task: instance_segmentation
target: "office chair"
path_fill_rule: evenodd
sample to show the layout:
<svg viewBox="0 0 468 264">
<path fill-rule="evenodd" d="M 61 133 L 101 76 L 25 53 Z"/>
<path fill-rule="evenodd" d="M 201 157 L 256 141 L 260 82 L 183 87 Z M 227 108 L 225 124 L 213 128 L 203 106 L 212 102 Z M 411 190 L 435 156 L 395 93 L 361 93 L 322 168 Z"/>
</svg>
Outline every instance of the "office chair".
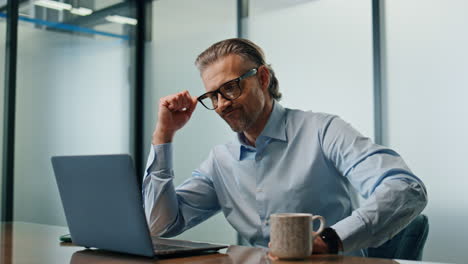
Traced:
<svg viewBox="0 0 468 264">
<path fill-rule="evenodd" d="M 425 243 L 428 235 L 429 229 L 428 219 L 427 216 L 421 214 L 414 219 L 409 225 L 392 238 L 377 248 L 368 248 L 368 257 L 414 260 L 421 260 Z"/>
</svg>

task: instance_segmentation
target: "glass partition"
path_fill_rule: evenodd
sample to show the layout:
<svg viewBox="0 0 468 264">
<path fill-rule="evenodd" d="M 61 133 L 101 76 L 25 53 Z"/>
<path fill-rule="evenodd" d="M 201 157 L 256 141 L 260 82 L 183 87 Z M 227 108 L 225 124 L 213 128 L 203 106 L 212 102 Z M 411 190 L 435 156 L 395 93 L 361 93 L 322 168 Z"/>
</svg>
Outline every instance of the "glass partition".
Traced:
<svg viewBox="0 0 468 264">
<path fill-rule="evenodd" d="M 131 45 L 136 30 L 134 8 L 128 2 L 116 1 L 73 1 L 73 5 L 63 2 L 60 8 L 40 5 L 33 1 L 26 1 L 21 3 L 18 30 L 18 49 L 15 160 L 14 220 L 57 225 L 66 225 L 50 159 L 54 155 L 72 155 L 126 153 L 131 152 L 131 96 L 133 60 Z"/>
<path fill-rule="evenodd" d="M 284 106 L 319 112 L 325 112 L 339 115 L 365 135 L 370 137 L 374 137 L 373 116 L 372 35 L 372 18 L 371 1 L 358 0 L 354 1 L 339 0 L 331 1 L 313 1 L 307 0 L 293 1 L 271 0 L 249 1 L 249 13 L 243 24 L 247 26 L 247 37 L 260 45 L 266 51 L 267 63 L 271 63 L 277 75 L 283 97 L 281 102 Z"/>
<path fill-rule="evenodd" d="M 468 182 L 466 175 L 468 168 L 466 157 L 468 126 L 466 119 L 468 112 L 466 101 L 468 94 L 468 77 L 466 73 L 468 68 L 468 36 L 465 32 L 468 25 L 468 17 L 466 13 L 468 1 L 426 1 L 420 0 L 412 1 L 397 0 L 385 2 L 386 48 L 385 65 L 386 69 L 385 78 L 384 103 L 385 143 L 398 150 L 411 166 L 415 174 L 422 179 L 428 190 L 428 204 L 423 213 L 428 216 L 430 229 L 424 252 L 423 260 L 448 263 L 466 263 L 466 248 L 468 237 L 465 227 L 468 217 L 468 207 L 466 189 Z"/>
<path fill-rule="evenodd" d="M 159 0 L 153 2 L 153 21 L 152 42 L 147 45 L 146 54 L 145 114 L 146 118 L 145 123 L 145 154 L 147 154 L 151 145 L 151 137 L 156 121 L 159 98 L 180 91 L 187 90 L 194 96 L 204 93 L 204 88 L 197 69 L 194 64 L 197 55 L 214 43 L 223 39 L 236 37 L 237 22 L 236 17 L 236 0 L 227 1 L 211 0 L 198 1 L 186 0 Z M 191 176 L 191 171 L 197 168 L 208 155 L 211 148 L 218 144 L 224 143 L 232 139 L 234 135 L 224 121 L 213 112 L 205 109 L 199 105 L 193 114 L 191 119 L 183 129 L 178 132 L 174 141 L 174 154 L 175 186 Z M 178 236 L 185 239 L 208 241 L 230 244 L 236 244 L 236 233 L 227 222 L 222 214 L 218 215 Z"/>
</svg>

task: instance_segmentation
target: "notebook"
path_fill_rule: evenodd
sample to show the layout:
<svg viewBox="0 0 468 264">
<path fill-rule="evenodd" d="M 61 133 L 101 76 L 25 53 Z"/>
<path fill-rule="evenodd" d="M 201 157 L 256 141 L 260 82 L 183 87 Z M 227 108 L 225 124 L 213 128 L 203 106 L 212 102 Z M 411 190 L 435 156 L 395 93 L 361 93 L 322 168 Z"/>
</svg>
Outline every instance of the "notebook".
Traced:
<svg viewBox="0 0 468 264">
<path fill-rule="evenodd" d="M 131 157 L 125 154 L 113 155 L 63 156 L 52 157 L 52 163 L 69 230 L 74 244 L 90 248 L 95 248 L 150 257 L 161 255 L 168 255 L 191 252 L 214 251 L 227 247 L 227 245 L 216 244 L 152 237 L 149 230 L 144 211 L 141 192 L 138 186 L 135 169 Z"/>
</svg>

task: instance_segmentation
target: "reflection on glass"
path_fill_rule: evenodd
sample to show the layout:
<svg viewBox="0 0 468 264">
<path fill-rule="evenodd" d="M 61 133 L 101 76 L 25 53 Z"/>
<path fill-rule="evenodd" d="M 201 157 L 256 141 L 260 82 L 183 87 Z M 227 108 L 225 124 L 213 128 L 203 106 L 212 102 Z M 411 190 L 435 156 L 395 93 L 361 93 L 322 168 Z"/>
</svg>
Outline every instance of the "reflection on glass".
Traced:
<svg viewBox="0 0 468 264">
<path fill-rule="evenodd" d="M 19 12 L 19 21 L 22 26 L 26 26 L 54 31 L 64 31 L 73 34 L 82 34 L 91 37 L 105 36 L 119 38 L 126 40 L 130 38 L 136 24 L 136 16 L 135 7 L 133 3 L 122 1 L 71 1 L 38 0 L 34 1 L 25 1 L 20 3 Z M 6 13 L 0 12 L 0 17 L 5 17 Z M 112 20 L 112 17 L 120 18 Z"/>
<path fill-rule="evenodd" d="M 135 18 L 134 9 L 131 4 L 118 2 L 113 5 L 99 6 L 102 1 L 91 1 L 64 1 L 59 5 L 50 1 L 27 1 L 20 5 L 20 14 L 18 30 L 18 49 L 15 159 L 14 220 L 46 224 L 66 225 L 65 219 L 50 160 L 51 156 L 62 155 L 76 155 L 114 153 L 130 153 L 131 96 L 132 78 L 134 69 L 131 45 L 136 26 L 110 22 L 104 18 L 109 15 L 118 15 Z"/>
</svg>

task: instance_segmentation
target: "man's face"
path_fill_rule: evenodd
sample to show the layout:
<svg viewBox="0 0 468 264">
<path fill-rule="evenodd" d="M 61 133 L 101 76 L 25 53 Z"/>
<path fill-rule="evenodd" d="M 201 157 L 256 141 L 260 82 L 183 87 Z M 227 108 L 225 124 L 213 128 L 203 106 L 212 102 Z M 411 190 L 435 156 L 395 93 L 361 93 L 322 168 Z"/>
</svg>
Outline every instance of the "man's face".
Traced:
<svg viewBox="0 0 468 264">
<path fill-rule="evenodd" d="M 257 72 L 257 75 L 249 77 L 240 81 L 240 86 L 242 93 L 239 98 L 231 101 L 224 98 L 218 93 L 218 106 L 215 110 L 230 126 L 233 131 L 238 132 L 243 132 L 255 129 L 256 121 L 264 110 L 266 97 L 265 91 L 261 87 Z M 213 91 L 217 89 L 222 85 L 227 82 L 237 78 L 251 69 L 256 68 L 254 64 L 250 62 L 246 62 L 243 58 L 237 55 L 229 55 L 208 66 L 202 73 L 202 78 L 206 91 Z"/>
</svg>

